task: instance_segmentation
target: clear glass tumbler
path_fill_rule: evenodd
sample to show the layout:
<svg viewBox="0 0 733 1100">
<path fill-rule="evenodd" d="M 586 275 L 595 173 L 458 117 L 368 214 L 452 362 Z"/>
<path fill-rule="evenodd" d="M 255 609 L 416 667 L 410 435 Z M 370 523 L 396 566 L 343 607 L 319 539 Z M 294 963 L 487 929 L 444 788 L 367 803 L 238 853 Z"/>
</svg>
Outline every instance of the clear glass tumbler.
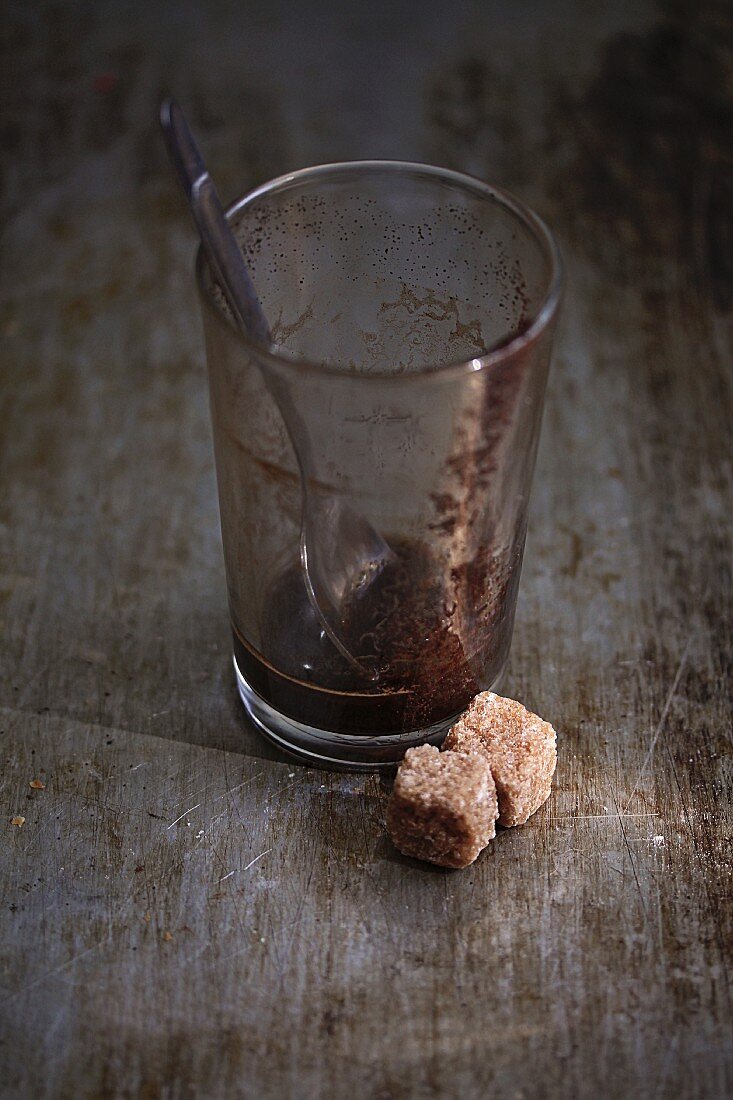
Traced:
<svg viewBox="0 0 733 1100">
<path fill-rule="evenodd" d="M 259 729 L 282 748 L 314 762 L 367 768 L 399 759 L 409 745 L 438 740 L 476 692 L 497 686 L 509 653 L 553 328 L 561 292 L 561 265 L 554 240 L 539 218 L 506 193 L 449 170 L 398 162 L 355 162 L 305 169 L 265 184 L 234 203 L 228 212 L 273 333 L 273 347 L 266 350 L 235 328 L 201 254 L 196 266 L 204 319 L 221 520 L 238 686 L 244 705 Z M 354 540 L 379 548 L 358 582 L 342 566 Z M 341 603 L 329 618 L 313 577 L 341 583 Z"/>
</svg>

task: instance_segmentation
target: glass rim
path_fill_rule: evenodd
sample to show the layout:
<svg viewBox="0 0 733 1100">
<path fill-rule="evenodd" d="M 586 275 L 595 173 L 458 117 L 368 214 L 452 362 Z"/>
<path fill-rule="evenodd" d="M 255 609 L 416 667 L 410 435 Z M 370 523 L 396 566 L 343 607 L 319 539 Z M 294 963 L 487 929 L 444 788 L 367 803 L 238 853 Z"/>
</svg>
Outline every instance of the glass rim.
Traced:
<svg viewBox="0 0 733 1100">
<path fill-rule="evenodd" d="M 205 307 L 252 355 L 280 368 L 351 381 L 407 382 L 420 378 L 442 379 L 446 377 L 486 371 L 522 352 L 536 342 L 554 318 L 562 295 L 564 280 L 564 268 L 560 252 L 554 236 L 542 218 L 509 192 L 468 174 L 441 167 L 410 161 L 372 159 L 333 162 L 307 167 L 283 174 L 247 192 L 228 205 L 225 212 L 230 221 L 250 204 L 263 196 L 343 172 L 358 174 L 379 171 L 398 174 L 416 173 L 425 177 L 449 182 L 461 188 L 497 202 L 534 234 L 549 260 L 550 272 L 547 289 L 540 305 L 527 326 L 515 335 L 504 338 L 497 347 L 481 355 L 446 363 L 428 363 L 401 373 L 382 369 L 373 371 L 346 371 L 335 365 L 292 354 L 283 348 L 268 348 L 251 337 L 223 312 L 205 281 L 206 262 L 201 243 L 197 247 L 195 267 L 199 295 Z"/>
</svg>

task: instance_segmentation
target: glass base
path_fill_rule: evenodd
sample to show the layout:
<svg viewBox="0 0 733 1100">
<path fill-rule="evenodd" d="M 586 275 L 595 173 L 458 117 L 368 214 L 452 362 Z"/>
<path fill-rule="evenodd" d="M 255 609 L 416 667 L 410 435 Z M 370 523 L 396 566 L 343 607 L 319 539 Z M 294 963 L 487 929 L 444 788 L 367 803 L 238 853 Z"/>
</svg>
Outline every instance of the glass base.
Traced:
<svg viewBox="0 0 733 1100">
<path fill-rule="evenodd" d="M 302 761 L 318 767 L 357 771 L 387 768 L 399 762 L 407 749 L 426 742 L 439 745 L 458 714 L 452 716 L 430 727 L 401 734 L 381 735 L 357 735 L 341 734 L 300 723 L 276 710 L 257 693 L 242 675 L 235 658 L 234 665 L 240 697 L 251 719 L 263 735 L 280 749 Z"/>
</svg>

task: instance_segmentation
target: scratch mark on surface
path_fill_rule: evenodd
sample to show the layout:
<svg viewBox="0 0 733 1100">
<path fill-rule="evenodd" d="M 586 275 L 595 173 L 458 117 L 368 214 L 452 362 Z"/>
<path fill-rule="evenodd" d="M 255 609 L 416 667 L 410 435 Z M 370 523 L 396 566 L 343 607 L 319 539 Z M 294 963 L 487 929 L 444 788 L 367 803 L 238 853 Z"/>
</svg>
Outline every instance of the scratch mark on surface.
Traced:
<svg viewBox="0 0 733 1100">
<path fill-rule="evenodd" d="M 251 783 L 264 773 L 259 772 L 243 781 L 239 784 L 231 788 L 227 788 L 224 792 L 211 800 L 212 804 L 224 798 L 226 798 L 243 787 Z M 208 783 L 197 791 L 193 795 L 189 793 L 188 797 L 194 797 L 200 794 L 205 793 L 215 785 L 214 781 Z"/>
<path fill-rule="evenodd" d="M 279 950 L 276 942 L 274 955 L 279 969 L 279 987 L 284 997 L 287 991 L 286 983 L 289 972 L 288 962 L 292 953 L 295 940 L 304 911 L 305 902 L 309 893 L 316 862 L 315 853 L 310 863 L 307 876 L 299 897 L 293 919 L 288 926 L 283 926 L 283 935 Z"/>
<path fill-rule="evenodd" d="M 263 852 L 248 863 L 242 870 L 246 871 L 262 858 L 270 852 L 272 851 L 272 847 Z"/>
<path fill-rule="evenodd" d="M 228 807 L 220 813 L 209 822 L 205 829 L 201 830 L 201 836 L 197 835 L 195 839 L 198 841 L 206 838 L 215 824 L 228 814 L 230 811 L 229 807 Z"/>
<path fill-rule="evenodd" d="M 185 811 L 168 826 L 167 825 L 167 830 L 169 830 L 183 818 L 195 810 L 200 807 L 201 804 L 199 803 Z"/>
<path fill-rule="evenodd" d="M 289 783 L 273 792 L 269 800 L 279 797 L 294 786 L 300 786 L 308 780 L 308 776 L 304 776 L 300 778 L 293 780 L 293 782 Z"/>
<path fill-rule="evenodd" d="M 46 816 L 46 818 L 36 829 L 30 838 L 23 851 L 24 856 L 28 851 L 48 829 L 49 825 L 53 823 L 53 813 Z"/>
<path fill-rule="evenodd" d="M 234 793 L 255 780 L 263 774 L 263 772 L 259 772 L 252 776 L 251 776 L 236 786 L 229 789 L 223 794 L 213 801 L 218 800 Z"/>
<path fill-rule="evenodd" d="M 679 1035 L 673 1035 L 667 1047 L 662 1065 L 658 1084 L 654 1094 L 654 1100 L 659 1096 L 663 1096 L 665 1091 L 667 1077 L 672 1058 L 677 1046 Z"/>
<path fill-rule="evenodd" d="M 50 1041 L 53 1037 L 61 1024 L 66 1013 L 66 1006 L 64 1004 L 56 1014 L 52 1023 L 45 1033 L 43 1040 L 42 1047 L 44 1049 L 50 1045 Z"/>
<path fill-rule="evenodd" d="M 629 814 L 625 812 L 621 814 L 587 815 L 562 815 L 551 819 L 551 823 L 558 821 L 591 820 L 612 820 L 616 821 L 622 818 L 632 818 L 655 817 L 661 816 L 658 812 L 653 812 L 635 813 Z"/>
<path fill-rule="evenodd" d="M 635 881 L 644 918 L 644 925 L 648 924 L 648 914 L 641 885 L 633 858 L 632 849 L 623 822 L 622 814 L 618 812 L 618 818 L 624 841 L 627 851 L 633 875 Z"/>
<path fill-rule="evenodd" d="M 676 673 L 669 691 L 658 723 L 632 792 L 628 799 L 622 816 L 627 816 L 628 808 L 636 793 L 645 771 L 650 761 L 661 733 L 664 727 L 674 695 L 678 687 L 683 669 L 685 665 L 691 642 L 691 637 L 688 637 Z"/>
<path fill-rule="evenodd" d="M 42 982 L 47 981 L 64 971 L 77 962 L 109 941 L 110 937 L 106 938 L 93 945 L 54 968 L 51 971 L 45 972 L 19 990 L 9 998 L 10 1001 L 29 991 Z"/>
</svg>

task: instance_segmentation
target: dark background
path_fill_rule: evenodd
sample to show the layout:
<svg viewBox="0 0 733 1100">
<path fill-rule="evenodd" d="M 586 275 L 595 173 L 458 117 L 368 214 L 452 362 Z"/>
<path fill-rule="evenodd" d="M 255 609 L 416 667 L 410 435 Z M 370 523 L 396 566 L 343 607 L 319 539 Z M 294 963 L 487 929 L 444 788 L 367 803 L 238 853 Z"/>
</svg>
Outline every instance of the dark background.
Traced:
<svg viewBox="0 0 733 1100">
<path fill-rule="evenodd" d="M 54 3 L 2 4 L 2 344 L 0 544 L 1 944 L 0 1079 L 8 1096 L 100 1097 L 339 1096 L 722 1096 L 730 1084 L 731 844 L 731 305 L 733 293 L 733 27 L 728 3 L 178 3 Z M 560 756 L 554 797 L 524 829 L 505 831 L 466 874 L 439 873 L 397 857 L 383 836 L 384 787 L 377 778 L 325 774 L 283 761 L 248 726 L 233 687 L 200 327 L 192 280 L 193 235 L 157 131 L 157 103 L 173 92 L 187 110 L 226 199 L 284 170 L 334 159 L 376 157 L 424 160 L 471 172 L 516 192 L 556 230 L 569 275 L 535 484 L 528 549 L 506 693 L 522 699 L 558 727 Z"/>
</svg>

